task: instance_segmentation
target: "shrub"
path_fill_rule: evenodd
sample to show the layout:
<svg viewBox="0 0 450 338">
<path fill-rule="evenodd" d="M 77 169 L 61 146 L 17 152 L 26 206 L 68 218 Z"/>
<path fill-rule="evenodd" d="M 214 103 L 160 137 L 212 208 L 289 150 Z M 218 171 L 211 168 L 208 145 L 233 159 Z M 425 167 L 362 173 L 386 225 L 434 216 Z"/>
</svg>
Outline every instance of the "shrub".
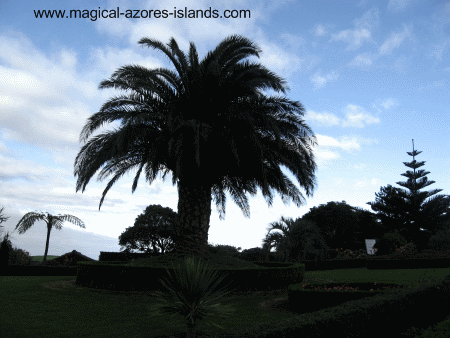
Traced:
<svg viewBox="0 0 450 338">
<path fill-rule="evenodd" d="M 385 233 L 382 238 L 376 239 L 376 242 L 374 248 L 378 250 L 375 253 L 376 256 L 380 256 L 393 254 L 398 247 L 404 246 L 408 243 L 406 239 L 397 232 L 392 233 Z"/>
<path fill-rule="evenodd" d="M 450 249 L 450 231 L 446 230 L 438 230 L 434 235 L 430 237 L 428 245 L 430 249 L 437 251 L 445 251 Z"/>
<path fill-rule="evenodd" d="M 347 258 L 362 258 L 367 256 L 367 251 L 363 249 L 356 250 L 352 250 L 348 249 L 344 250 L 341 248 L 342 249 L 337 249 L 335 250 L 336 254 L 336 257 L 334 257 L 338 259 Z"/>
<path fill-rule="evenodd" d="M 255 247 L 255 248 L 246 249 L 241 252 L 238 256 L 239 259 L 249 261 L 265 261 L 267 256 L 269 256 L 265 250 L 259 247 Z"/>
<path fill-rule="evenodd" d="M 27 265 L 31 265 L 32 260 L 28 252 L 18 248 L 13 248 L 10 252 L 9 260 L 9 264 Z"/>
<path fill-rule="evenodd" d="M 0 266 L 6 266 L 14 264 L 21 265 L 30 265 L 32 260 L 28 252 L 18 248 L 13 248 L 11 241 L 9 239 L 9 235 L 5 235 L 0 245 Z"/>
<path fill-rule="evenodd" d="M 208 243 L 210 253 L 217 254 L 219 254 L 231 257 L 235 257 L 237 258 L 240 252 L 241 248 L 237 248 L 233 246 L 227 245 L 219 245 L 213 246 L 209 244 Z"/>
<path fill-rule="evenodd" d="M 0 266 L 5 267 L 9 265 L 10 250 L 11 251 L 12 250 L 12 246 L 10 241 L 5 237 L 1 243 L 0 246 Z"/>
</svg>

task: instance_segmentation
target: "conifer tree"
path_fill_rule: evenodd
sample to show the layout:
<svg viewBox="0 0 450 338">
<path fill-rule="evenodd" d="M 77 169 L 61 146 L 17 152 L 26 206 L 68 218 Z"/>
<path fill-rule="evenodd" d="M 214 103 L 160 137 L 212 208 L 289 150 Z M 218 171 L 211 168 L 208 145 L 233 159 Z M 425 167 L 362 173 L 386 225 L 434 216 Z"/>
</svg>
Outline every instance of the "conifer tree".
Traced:
<svg viewBox="0 0 450 338">
<path fill-rule="evenodd" d="M 426 246 L 431 235 L 442 229 L 448 229 L 450 225 L 450 195 L 435 195 L 443 189 L 436 189 L 429 191 L 419 191 L 422 189 L 436 182 L 434 181 L 428 181 L 427 175 L 431 173 L 424 170 L 416 170 L 424 165 L 425 161 L 417 162 L 414 157 L 421 153 L 421 151 L 414 150 L 414 139 L 413 142 L 413 151 L 406 153 L 414 158 L 412 162 L 403 162 L 405 166 L 414 170 L 401 174 L 409 179 L 405 182 L 397 182 L 395 183 L 409 190 L 393 187 L 381 188 L 381 193 L 376 195 L 376 201 L 367 203 L 371 206 L 374 211 L 378 212 L 377 216 L 382 222 L 385 228 L 391 230 L 395 228 L 406 238 L 416 244 L 419 250 L 423 250 Z"/>
</svg>

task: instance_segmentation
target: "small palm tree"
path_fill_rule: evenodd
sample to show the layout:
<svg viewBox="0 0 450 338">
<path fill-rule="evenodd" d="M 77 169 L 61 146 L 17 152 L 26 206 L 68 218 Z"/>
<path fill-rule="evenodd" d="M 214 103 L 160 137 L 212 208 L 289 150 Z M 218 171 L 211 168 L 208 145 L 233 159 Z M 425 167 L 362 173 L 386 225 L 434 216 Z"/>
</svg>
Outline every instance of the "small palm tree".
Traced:
<svg viewBox="0 0 450 338">
<path fill-rule="evenodd" d="M 284 252 L 285 261 L 287 262 L 290 258 L 296 258 L 293 256 L 298 256 L 299 250 L 303 249 L 303 260 L 306 256 L 306 252 L 315 252 L 313 242 L 318 243 L 322 248 L 326 246 L 323 239 L 314 223 L 307 220 L 298 219 L 294 221 L 292 218 L 285 218 L 282 216 L 280 221 L 270 223 L 266 237 L 263 241 L 263 245 L 272 247 L 275 246 L 278 252 Z M 275 230 L 279 230 L 282 232 L 270 233 Z"/>
<path fill-rule="evenodd" d="M 16 227 L 19 231 L 19 235 L 25 232 L 37 221 L 45 221 L 47 224 L 47 237 L 44 258 L 42 263 L 46 262 L 47 253 L 48 253 L 49 242 L 50 232 L 53 226 L 60 231 L 62 228 L 62 224 L 64 221 L 68 221 L 81 227 L 85 228 L 84 224 L 81 220 L 74 216 L 70 215 L 60 215 L 54 216 L 48 213 L 28 212 L 30 213 L 25 214 L 22 218 L 18 223 Z"/>
</svg>

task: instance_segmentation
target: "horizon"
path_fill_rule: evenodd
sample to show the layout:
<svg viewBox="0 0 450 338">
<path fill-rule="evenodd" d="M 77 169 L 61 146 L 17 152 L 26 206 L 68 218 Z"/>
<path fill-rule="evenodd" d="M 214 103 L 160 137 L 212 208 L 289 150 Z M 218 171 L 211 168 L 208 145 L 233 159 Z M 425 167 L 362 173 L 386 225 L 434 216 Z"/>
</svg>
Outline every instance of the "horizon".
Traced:
<svg viewBox="0 0 450 338">
<path fill-rule="evenodd" d="M 45 222 L 37 222 L 22 235 L 13 230 L 24 214 L 31 211 L 48 212 L 53 215 L 71 214 L 86 223 L 86 230 L 66 221 L 61 230 L 51 229 L 48 255 L 61 255 L 75 250 L 97 261 L 100 251 L 119 252 L 118 238 L 150 204 L 157 204 L 177 211 L 178 195 L 169 173 L 164 182 L 159 178 L 150 185 L 141 176 L 135 193 L 130 192 L 136 170 L 123 176 L 109 191 L 99 212 L 101 195 L 112 176 L 101 182 L 94 175 L 83 193 L 75 192 L 74 161 L 83 144 L 78 140 L 86 120 L 110 98 L 121 93 L 117 90 L 98 90 L 98 83 L 109 78 L 121 66 L 136 64 L 151 68 L 174 68 L 165 55 L 155 50 L 141 47 L 137 42 L 144 37 L 155 38 L 166 45 L 173 36 L 185 54 L 191 41 L 196 45 L 200 60 L 229 35 L 239 34 L 256 43 L 262 50 L 260 58 L 252 57 L 248 61 L 257 61 L 284 79 L 290 89 L 285 96 L 302 104 L 306 112 L 303 118 L 317 138 L 318 145 L 315 149 L 317 187 L 309 199 L 301 187 L 306 203 L 299 208 L 292 203 L 284 205 L 275 191 L 272 208 L 268 206 L 259 189 L 256 196 L 249 195 L 250 218 L 246 218 L 227 192 L 225 220 L 220 220 L 213 202 L 207 242 L 245 248 L 261 247 L 269 225 L 283 217 L 296 219 L 308 212 L 310 208 L 333 201 L 341 202 L 373 212 L 367 202 L 373 202 L 381 188 L 407 179 L 400 175 L 409 169 L 402 162 L 411 162 L 412 138 L 415 149 L 422 152 L 415 160 L 426 162 L 422 168 L 429 172 L 428 179 L 437 182 L 423 190 L 444 189 L 438 194 L 448 194 L 450 158 L 448 133 L 450 110 L 448 104 L 450 65 L 448 55 L 450 48 L 450 1 L 434 4 L 412 1 L 349 1 L 344 4 L 329 0 L 311 3 L 304 1 L 236 1 L 225 4 L 216 1 L 176 2 L 136 1 L 127 5 L 112 1 L 80 1 L 75 3 L 34 2 L 28 0 L 19 2 L 8 1 L 0 4 L 0 18 L 2 22 L 0 63 L 0 207 L 9 219 L 1 224 L 0 237 L 10 232 L 12 245 L 27 251 L 33 256 L 44 255 L 47 231 Z M 36 18 L 33 10 L 89 10 L 96 15 L 97 8 L 110 11 L 116 8 L 139 10 L 184 8 L 198 10 L 238 11 L 249 10 L 250 18 L 98 18 Z M 95 135 L 120 125 L 116 122 L 96 130 Z M 283 167 L 283 172 L 299 187 L 292 174 Z"/>
</svg>

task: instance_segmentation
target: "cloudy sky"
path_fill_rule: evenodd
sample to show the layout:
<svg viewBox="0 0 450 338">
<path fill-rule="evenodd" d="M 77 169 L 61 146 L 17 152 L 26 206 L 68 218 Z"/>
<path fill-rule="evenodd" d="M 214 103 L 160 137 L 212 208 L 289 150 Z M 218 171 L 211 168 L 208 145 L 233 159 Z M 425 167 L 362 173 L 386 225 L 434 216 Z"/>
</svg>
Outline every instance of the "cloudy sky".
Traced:
<svg viewBox="0 0 450 338">
<path fill-rule="evenodd" d="M 98 183 L 96 174 L 83 193 L 75 192 L 74 161 L 83 144 L 79 142 L 80 133 L 88 117 L 97 112 L 104 102 L 120 92 L 112 90 L 98 90 L 98 84 L 123 65 L 138 64 L 149 68 L 164 67 L 174 69 L 164 54 L 140 46 L 137 42 L 144 37 L 155 38 L 165 43 L 173 36 L 185 52 L 191 42 L 195 42 L 201 59 L 228 35 L 240 34 L 256 42 L 263 52 L 258 61 L 287 80 L 290 90 L 286 96 L 302 103 L 307 111 L 304 118 L 317 136 L 318 145 L 315 149 L 317 187 L 312 198 L 299 208 L 292 204 L 284 205 L 277 194 L 270 209 L 259 191 L 256 197 L 249 196 L 251 218 L 246 218 L 228 193 L 225 220 L 221 221 L 213 203 L 209 233 L 209 243 L 232 245 L 244 249 L 260 246 L 270 223 L 284 217 L 299 218 L 312 207 L 332 201 L 345 201 L 351 205 L 371 210 L 366 203 L 373 200 L 380 187 L 407 179 L 400 175 L 407 170 L 403 163 L 413 159 L 405 153 L 412 151 L 412 138 L 416 149 L 423 152 L 415 160 L 427 162 L 423 168 L 431 172 L 427 177 L 437 182 L 426 190 L 441 188 L 443 194 L 450 194 L 449 97 L 450 53 L 450 2 L 409 0 L 358 1 L 229 1 L 225 2 L 211 1 L 83 1 L 71 2 L 3 0 L 0 4 L 0 204 L 9 219 L 2 224 L 5 231 L 12 232 L 12 244 L 35 255 L 44 255 L 47 230 L 44 222 L 38 222 L 23 235 L 13 231 L 23 215 L 31 211 L 44 211 L 56 215 L 71 214 L 85 222 L 86 230 L 67 222 L 61 230 L 52 229 L 48 255 L 59 255 L 75 250 L 97 260 L 101 251 L 119 251 L 118 237 L 149 204 L 159 204 L 177 211 L 177 190 L 169 177 L 149 185 L 142 176 L 135 194 L 130 193 L 135 171 L 119 180 L 108 193 L 100 212 L 98 203 L 109 179 Z M 177 10 L 216 10 L 220 18 L 147 17 L 149 10 L 165 10 L 172 13 Z M 89 13 L 86 18 L 35 18 L 38 10 L 65 10 L 68 17 L 71 9 Z M 141 18 L 99 18 L 98 10 L 109 16 L 118 7 L 123 14 L 128 10 L 139 11 Z M 225 18 L 227 9 L 237 16 L 246 9 L 247 17 Z M 112 129 L 117 123 L 99 130 Z"/>
</svg>

